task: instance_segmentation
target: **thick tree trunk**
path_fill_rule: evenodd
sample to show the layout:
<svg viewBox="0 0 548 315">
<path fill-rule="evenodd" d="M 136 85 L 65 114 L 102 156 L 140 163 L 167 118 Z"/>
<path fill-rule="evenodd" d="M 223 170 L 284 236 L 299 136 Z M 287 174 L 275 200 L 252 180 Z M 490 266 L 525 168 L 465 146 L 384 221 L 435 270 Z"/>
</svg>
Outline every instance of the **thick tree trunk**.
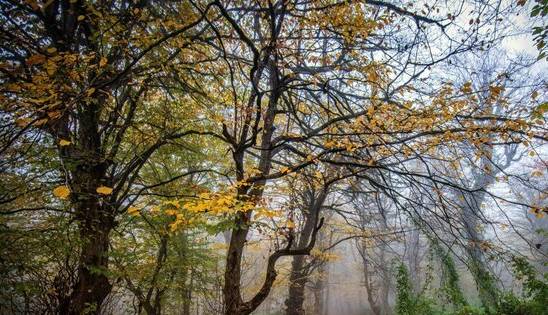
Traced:
<svg viewBox="0 0 548 315">
<path fill-rule="evenodd" d="M 112 289 L 107 277 L 104 273 L 108 268 L 108 257 L 109 235 L 113 225 L 113 221 L 104 209 L 99 204 L 91 202 L 85 202 L 77 212 L 84 215 L 86 219 L 79 221 L 80 237 L 82 243 L 77 276 L 77 281 L 70 296 L 61 304 L 60 310 L 59 314 L 99 314 L 101 305 Z"/>
<path fill-rule="evenodd" d="M 99 314 L 101 305 L 111 290 L 111 285 L 105 273 L 108 269 L 109 241 L 109 236 L 114 224 L 115 206 L 111 202 L 108 195 L 100 196 L 96 190 L 101 186 L 113 186 L 105 177 L 108 164 L 104 159 L 101 150 L 101 139 L 98 131 L 99 109 L 98 104 L 83 104 L 84 108 L 81 112 L 80 123 L 78 134 L 78 144 L 67 148 L 60 148 L 60 155 L 64 163 L 70 171 L 71 201 L 79 231 L 81 245 L 77 276 L 77 280 L 70 295 L 60 306 L 61 314 Z M 60 129 L 60 134 L 68 139 L 68 124 Z"/>
</svg>

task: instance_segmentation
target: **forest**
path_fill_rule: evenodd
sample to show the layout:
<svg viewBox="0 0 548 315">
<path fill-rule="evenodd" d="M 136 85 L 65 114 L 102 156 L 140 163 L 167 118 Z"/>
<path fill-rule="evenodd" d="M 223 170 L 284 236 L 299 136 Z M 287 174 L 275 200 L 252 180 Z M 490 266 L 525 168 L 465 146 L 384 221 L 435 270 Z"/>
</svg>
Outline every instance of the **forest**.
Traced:
<svg viewBox="0 0 548 315">
<path fill-rule="evenodd" d="M 548 315 L 548 63 L 548 0 L 5 0 L 0 0 L 0 314 L 142 315 Z"/>
</svg>

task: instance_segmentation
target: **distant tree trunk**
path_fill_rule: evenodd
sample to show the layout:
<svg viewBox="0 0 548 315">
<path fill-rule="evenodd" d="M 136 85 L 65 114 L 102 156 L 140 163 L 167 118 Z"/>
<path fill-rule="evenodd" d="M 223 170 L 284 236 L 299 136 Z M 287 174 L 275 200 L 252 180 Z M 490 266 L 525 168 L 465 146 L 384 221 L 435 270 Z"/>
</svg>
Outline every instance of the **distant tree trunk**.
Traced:
<svg viewBox="0 0 548 315">
<path fill-rule="evenodd" d="M 410 274 L 411 284 L 414 292 L 417 293 L 420 291 L 421 278 L 420 267 L 420 236 L 419 231 L 420 230 L 416 229 L 410 232 L 411 238 L 409 244 L 410 247 L 408 253 L 408 257 Z"/>
<path fill-rule="evenodd" d="M 304 314 L 305 286 L 309 275 L 305 267 L 303 268 L 306 260 L 305 256 L 294 256 L 293 258 L 290 276 L 289 291 L 285 302 L 287 315 L 300 315 Z M 317 194 L 313 191 L 310 191 L 305 194 L 311 197 L 304 200 L 307 208 L 303 213 L 305 224 L 299 234 L 299 239 L 297 243 L 297 248 L 303 248 L 308 244 L 314 230 L 316 224 L 316 220 L 327 196 L 328 190 L 325 186 L 322 191 Z"/>
<path fill-rule="evenodd" d="M 491 273 L 486 265 L 484 254 L 481 246 L 484 238 L 478 230 L 478 226 L 480 222 L 480 215 L 481 217 L 480 207 L 483 202 L 485 192 L 477 194 L 473 193 L 472 198 L 464 198 L 469 202 L 463 206 L 463 221 L 468 242 L 465 247 L 466 252 L 469 258 L 469 267 L 477 285 L 479 298 L 484 306 L 488 308 L 493 308 L 496 304 L 497 289 L 495 281 Z"/>
<path fill-rule="evenodd" d="M 479 230 L 479 226 L 483 221 L 483 212 L 481 208 L 485 200 L 486 194 L 485 189 L 494 182 L 494 177 L 497 173 L 492 170 L 493 166 L 491 161 L 494 148 L 490 145 L 482 145 L 481 149 L 485 152 L 485 156 L 481 156 L 479 168 L 486 172 L 476 172 L 472 188 L 475 192 L 463 194 L 462 192 L 460 200 L 462 211 L 462 221 L 464 228 L 467 241 L 465 245 L 465 250 L 468 256 L 469 267 L 477 286 L 479 297 L 483 305 L 487 308 L 494 308 L 496 304 L 497 288 L 491 273 L 486 263 L 482 246 L 484 239 L 482 234 Z"/>
<path fill-rule="evenodd" d="M 303 306 L 305 298 L 305 287 L 307 280 L 307 276 L 304 272 L 303 267 L 305 261 L 305 257 L 301 256 L 294 256 L 293 259 L 290 277 L 290 283 L 288 296 L 285 302 L 287 315 L 304 315 L 304 308 Z"/>
<path fill-rule="evenodd" d="M 305 286 L 308 279 L 308 275 L 305 270 L 304 266 L 305 260 L 305 256 L 294 256 L 293 258 L 290 276 L 290 281 L 288 297 L 285 302 L 287 315 L 300 315 L 304 314 Z M 315 217 L 314 209 L 310 209 L 306 215 L 305 223 L 298 242 L 298 248 L 304 247 L 308 242 L 313 231 L 315 223 L 314 217 Z"/>
<path fill-rule="evenodd" d="M 313 288 L 314 302 L 314 314 L 319 315 L 323 315 L 325 311 L 325 301 L 324 296 L 326 284 L 326 280 L 328 269 L 326 268 L 326 264 L 322 264 L 318 270 L 318 276 Z"/>
<path fill-rule="evenodd" d="M 315 281 L 313 286 L 314 306 L 314 314 L 319 315 L 323 315 L 326 311 L 325 303 L 326 304 L 325 294 L 328 276 L 328 266 L 326 262 L 321 262 L 317 269 L 317 273 Z M 326 235 L 327 234 L 320 232 L 319 236 L 321 244 L 326 242 Z M 329 240 L 327 240 L 327 244 L 331 244 L 332 240 L 333 234 L 329 234 Z"/>
<path fill-rule="evenodd" d="M 362 256 L 362 263 L 364 270 L 364 282 L 367 293 L 367 299 L 371 309 L 372 313 L 376 315 L 381 315 L 381 309 L 376 300 L 375 299 L 375 295 L 377 294 L 377 290 L 374 287 L 374 281 L 371 277 L 371 273 L 369 263 L 367 256 L 367 249 L 363 242 L 361 254 Z"/>
<path fill-rule="evenodd" d="M 191 313 L 192 296 L 193 282 L 193 274 L 191 270 L 190 275 L 189 283 L 183 290 L 183 299 L 184 297 L 183 304 L 183 315 L 190 315 Z"/>
</svg>

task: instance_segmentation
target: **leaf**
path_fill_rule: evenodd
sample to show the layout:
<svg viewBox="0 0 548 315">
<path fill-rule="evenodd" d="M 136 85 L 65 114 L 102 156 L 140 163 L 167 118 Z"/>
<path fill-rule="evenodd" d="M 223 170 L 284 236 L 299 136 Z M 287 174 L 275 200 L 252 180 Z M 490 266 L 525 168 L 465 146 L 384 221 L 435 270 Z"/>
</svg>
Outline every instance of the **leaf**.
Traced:
<svg viewBox="0 0 548 315">
<path fill-rule="evenodd" d="M 25 118 L 19 118 L 15 120 L 16 125 L 22 128 L 23 128 L 29 125 L 32 121 L 32 119 L 27 117 Z"/>
<path fill-rule="evenodd" d="M 41 64 L 45 62 L 46 61 L 46 57 L 45 56 L 40 54 L 30 56 L 26 61 L 27 66 L 28 65 Z"/>
<path fill-rule="evenodd" d="M 99 65 L 101 68 L 106 66 L 108 61 L 107 58 L 103 57 L 100 60 Z"/>
<path fill-rule="evenodd" d="M 67 199 L 71 192 L 69 188 L 67 186 L 63 185 L 64 186 L 59 186 L 53 189 L 53 195 L 57 197 L 64 200 L 65 199 Z"/>
<path fill-rule="evenodd" d="M 44 119 L 40 119 L 34 122 L 33 125 L 36 126 L 41 126 L 47 123 L 48 121 L 48 119 L 46 118 L 42 118 Z"/>
<path fill-rule="evenodd" d="M 95 93 L 96 88 L 95 90 L 95 88 L 91 88 L 86 91 L 86 95 L 89 97 L 90 96 L 94 93 Z"/>
<path fill-rule="evenodd" d="M 83 15 L 79 15 L 81 16 L 78 16 L 77 20 L 79 21 L 83 21 L 85 18 L 85 16 Z"/>
<path fill-rule="evenodd" d="M 140 209 L 136 207 L 132 206 L 130 206 L 127 210 L 128 214 L 129 214 L 133 216 L 137 216 L 141 215 L 139 213 Z"/>
<path fill-rule="evenodd" d="M 97 187 L 96 192 L 103 195 L 110 195 L 112 193 L 113 189 L 111 187 L 103 186 L 99 186 L 101 187 Z"/>
<path fill-rule="evenodd" d="M 60 139 L 59 144 L 61 146 L 67 146 L 71 144 L 71 141 L 63 139 Z"/>
<path fill-rule="evenodd" d="M 541 177 L 543 176 L 543 172 L 540 170 L 536 170 L 532 172 L 531 175 L 533 177 Z"/>
</svg>

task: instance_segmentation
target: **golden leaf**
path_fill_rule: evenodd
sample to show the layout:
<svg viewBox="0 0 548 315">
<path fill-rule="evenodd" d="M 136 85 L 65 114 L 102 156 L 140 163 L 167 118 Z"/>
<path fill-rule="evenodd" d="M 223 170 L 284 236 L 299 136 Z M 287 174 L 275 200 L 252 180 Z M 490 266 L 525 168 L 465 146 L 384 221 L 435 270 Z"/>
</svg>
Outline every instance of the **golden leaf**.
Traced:
<svg viewBox="0 0 548 315">
<path fill-rule="evenodd" d="M 32 120 L 31 118 L 17 118 L 15 122 L 17 126 L 21 127 L 22 128 L 26 127 Z"/>
<path fill-rule="evenodd" d="M 61 199 L 67 199 L 71 192 L 69 188 L 67 186 L 63 185 L 64 186 L 59 186 L 53 189 L 53 195 Z"/>
<path fill-rule="evenodd" d="M 46 57 L 45 56 L 40 54 L 30 56 L 26 61 L 26 64 L 29 65 L 40 64 L 45 62 L 46 61 Z"/>
<path fill-rule="evenodd" d="M 34 126 L 41 126 L 47 123 L 48 121 L 48 119 L 46 118 L 42 119 L 40 119 L 33 123 Z"/>
<path fill-rule="evenodd" d="M 96 192 L 103 195 L 110 195 L 112 193 L 113 189 L 111 187 L 103 186 L 99 186 L 101 187 L 97 187 Z"/>
<path fill-rule="evenodd" d="M 92 95 L 95 91 L 97 89 L 93 88 L 91 88 L 87 90 L 86 93 L 88 97 Z"/>
<path fill-rule="evenodd" d="M 139 213 L 140 209 L 136 207 L 132 206 L 130 206 L 127 210 L 128 214 L 132 215 L 133 216 L 139 216 Z"/>
<path fill-rule="evenodd" d="M 60 139 L 59 144 L 61 146 L 67 146 L 71 144 L 71 141 L 63 139 Z"/>
<path fill-rule="evenodd" d="M 78 16 L 77 20 L 79 21 L 83 21 L 85 18 L 85 16 L 83 15 L 79 15 L 81 16 Z"/>
<path fill-rule="evenodd" d="M 107 58 L 103 57 L 100 60 L 99 65 L 100 67 L 104 67 L 106 66 L 108 61 Z"/>
</svg>

